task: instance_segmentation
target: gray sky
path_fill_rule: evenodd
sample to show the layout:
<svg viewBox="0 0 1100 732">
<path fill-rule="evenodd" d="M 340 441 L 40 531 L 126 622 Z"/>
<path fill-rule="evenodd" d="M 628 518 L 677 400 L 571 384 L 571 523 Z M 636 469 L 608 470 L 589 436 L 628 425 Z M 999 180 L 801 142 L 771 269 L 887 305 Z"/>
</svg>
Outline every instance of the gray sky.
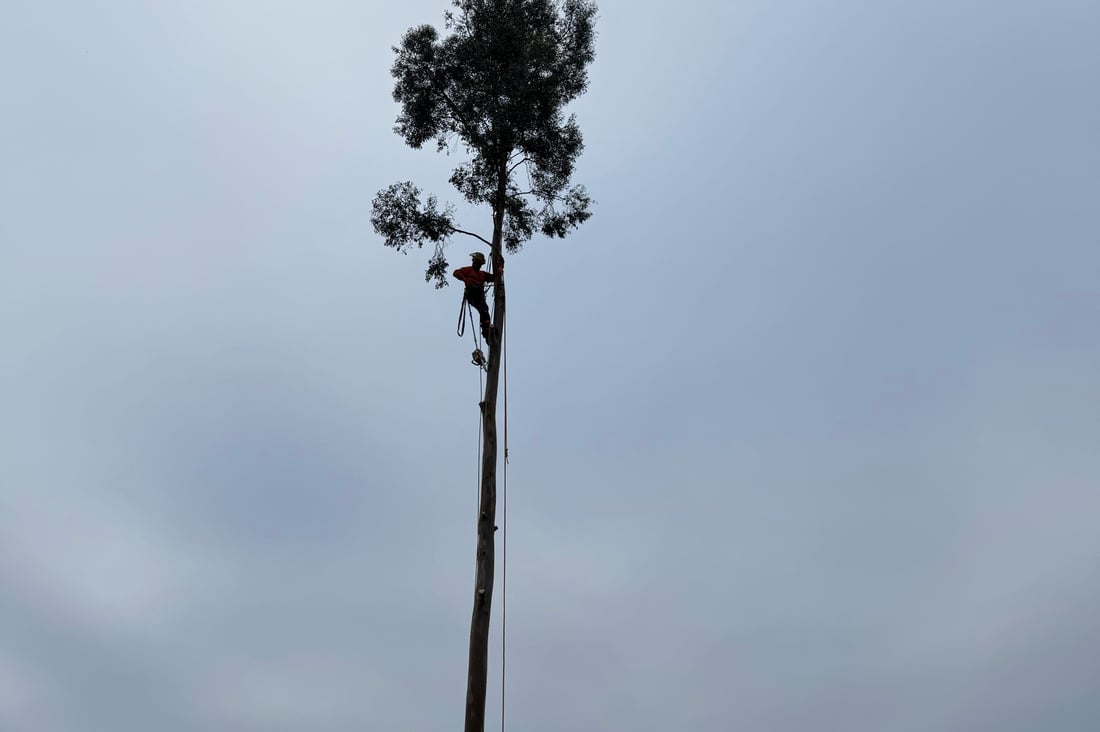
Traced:
<svg viewBox="0 0 1100 732">
<path fill-rule="evenodd" d="M 536 240 L 509 262 L 508 726 L 530 732 L 633 730 L 907 732 L 1073 732 L 1100 727 L 1100 346 L 1100 95 L 1100 5 L 1083 1 L 875 0 L 650 3 L 603 0 L 590 92 L 574 106 L 588 145 L 576 175 L 598 201 L 595 218 L 565 241 Z M 387 251 L 369 227 L 369 203 L 377 189 L 406 178 L 447 198 L 448 158 L 405 148 L 392 131 L 391 48 L 409 25 L 440 22 L 446 1 L 35 2 L 15 0 L 0 27 L 0 337 L 0 728 L 13 732 L 324 732 L 457 729 L 462 719 L 474 555 L 478 379 L 454 327 L 461 290 L 423 284 L 424 258 Z M 490 727 L 498 724 L 499 659 L 491 663 Z M 484 232 L 485 213 L 462 222 Z M 455 241 L 452 262 L 471 249 Z"/>
</svg>

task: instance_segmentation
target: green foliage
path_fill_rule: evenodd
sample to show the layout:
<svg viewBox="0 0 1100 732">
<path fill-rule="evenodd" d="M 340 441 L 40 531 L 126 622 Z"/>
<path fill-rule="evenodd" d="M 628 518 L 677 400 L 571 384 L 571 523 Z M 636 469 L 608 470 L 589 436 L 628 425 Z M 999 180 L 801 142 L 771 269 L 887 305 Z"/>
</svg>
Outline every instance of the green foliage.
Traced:
<svg viewBox="0 0 1100 732">
<path fill-rule="evenodd" d="M 493 245 L 514 253 L 537 232 L 560 238 L 589 218 L 592 202 L 582 185 L 569 186 L 576 162 L 584 142 L 574 116 L 565 117 L 563 108 L 588 88 L 587 68 L 594 58 L 594 23 L 596 8 L 592 0 L 453 0 L 454 10 L 445 14 L 446 37 L 429 24 L 412 28 L 402 37 L 391 72 L 395 79 L 394 98 L 402 107 L 394 131 L 415 149 L 434 139 L 442 152 L 459 141 L 471 158 L 456 167 L 449 180 L 470 204 L 489 204 L 493 213 Z M 388 245 L 405 252 L 410 245 L 436 244 L 427 275 L 442 287 L 447 266 L 442 248 L 451 234 L 458 233 L 450 206 L 440 209 L 434 196 L 421 203 L 419 190 L 410 183 L 398 183 L 377 194 L 371 221 Z M 522 171 L 524 186 L 513 180 Z"/>
<path fill-rule="evenodd" d="M 419 248 L 429 241 L 435 245 L 426 275 L 428 282 L 434 278 L 437 290 L 447 284 L 445 273 L 447 266 L 442 247 L 454 229 L 453 209 L 450 205 L 440 210 L 436 196 L 429 196 L 422 204 L 420 190 L 410 182 L 394 184 L 379 192 L 374 200 L 371 221 L 376 232 L 383 236 L 385 245 L 407 254 L 412 244 Z"/>
</svg>

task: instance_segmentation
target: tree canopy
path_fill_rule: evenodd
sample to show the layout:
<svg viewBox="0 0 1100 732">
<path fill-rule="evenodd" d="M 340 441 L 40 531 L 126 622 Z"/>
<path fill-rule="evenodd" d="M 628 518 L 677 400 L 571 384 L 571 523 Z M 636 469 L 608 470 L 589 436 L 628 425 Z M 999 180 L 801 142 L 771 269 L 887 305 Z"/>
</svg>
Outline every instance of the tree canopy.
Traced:
<svg viewBox="0 0 1100 732">
<path fill-rule="evenodd" d="M 564 107 L 588 88 L 587 66 L 594 60 L 594 25 L 596 5 L 589 0 L 453 0 L 454 9 L 445 14 L 445 36 L 429 24 L 408 29 L 397 48 L 391 72 L 395 79 L 394 98 L 402 107 L 393 130 L 415 149 L 434 139 L 440 152 L 461 144 L 470 157 L 455 168 L 449 180 L 470 204 L 489 204 L 494 215 L 491 239 L 458 227 L 453 204 L 441 205 L 435 195 L 425 196 L 412 182 L 396 183 L 378 193 L 373 202 L 372 223 L 386 245 L 403 252 L 432 243 L 434 247 L 424 278 L 443 288 L 448 265 L 443 247 L 454 233 L 472 236 L 489 245 L 495 258 L 504 250 L 514 253 L 537 233 L 561 238 L 589 218 L 592 201 L 582 185 L 570 185 L 575 163 L 584 145 L 574 114 L 566 117 Z"/>
</svg>

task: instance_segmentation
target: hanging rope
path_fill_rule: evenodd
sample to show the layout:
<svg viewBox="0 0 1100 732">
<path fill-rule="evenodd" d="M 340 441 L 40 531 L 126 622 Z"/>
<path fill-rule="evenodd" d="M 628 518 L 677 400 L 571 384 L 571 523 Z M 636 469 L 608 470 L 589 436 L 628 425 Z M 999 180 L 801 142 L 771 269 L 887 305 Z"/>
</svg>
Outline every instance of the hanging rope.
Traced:
<svg viewBox="0 0 1100 732">
<path fill-rule="evenodd" d="M 468 301 L 464 294 L 462 302 L 460 304 L 460 309 L 456 332 L 460 338 L 464 336 L 465 329 L 467 321 L 467 313 L 469 313 L 469 319 L 472 323 L 474 319 L 472 310 L 473 306 Z M 471 329 L 475 344 L 480 351 L 480 343 L 478 338 L 477 329 Z"/>
<path fill-rule="evenodd" d="M 506 331 L 506 313 L 502 316 L 501 329 L 502 366 L 504 383 L 503 395 L 504 401 L 504 456 L 505 460 L 502 472 L 502 522 L 502 611 L 501 684 L 501 732 L 504 732 L 505 725 L 506 659 L 507 619 L 507 468 L 509 459 L 508 448 L 508 389 L 507 366 Z"/>
<path fill-rule="evenodd" d="M 481 489 L 481 472 L 482 462 L 481 458 L 483 433 L 484 429 L 484 409 L 480 406 L 484 401 L 484 381 L 482 369 L 479 368 L 479 418 L 478 437 L 477 460 L 477 485 L 475 509 L 475 517 L 480 511 Z M 475 562 L 475 572 L 476 570 L 476 560 Z"/>
</svg>

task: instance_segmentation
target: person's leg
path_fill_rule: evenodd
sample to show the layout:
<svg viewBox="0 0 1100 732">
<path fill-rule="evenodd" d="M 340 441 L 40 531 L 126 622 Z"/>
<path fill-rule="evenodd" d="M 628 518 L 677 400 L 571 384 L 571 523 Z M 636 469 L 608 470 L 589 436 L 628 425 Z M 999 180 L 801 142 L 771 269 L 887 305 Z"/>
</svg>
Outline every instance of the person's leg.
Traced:
<svg viewBox="0 0 1100 732">
<path fill-rule="evenodd" d="M 491 327 L 490 312 L 487 304 L 482 299 L 481 305 L 478 309 L 481 319 L 482 333 L 484 337 L 488 337 L 488 333 Z"/>
<path fill-rule="evenodd" d="M 475 291 L 467 294 L 467 299 L 474 308 L 479 314 L 481 321 L 483 336 L 490 326 L 490 311 L 483 293 L 479 291 Z"/>
</svg>

